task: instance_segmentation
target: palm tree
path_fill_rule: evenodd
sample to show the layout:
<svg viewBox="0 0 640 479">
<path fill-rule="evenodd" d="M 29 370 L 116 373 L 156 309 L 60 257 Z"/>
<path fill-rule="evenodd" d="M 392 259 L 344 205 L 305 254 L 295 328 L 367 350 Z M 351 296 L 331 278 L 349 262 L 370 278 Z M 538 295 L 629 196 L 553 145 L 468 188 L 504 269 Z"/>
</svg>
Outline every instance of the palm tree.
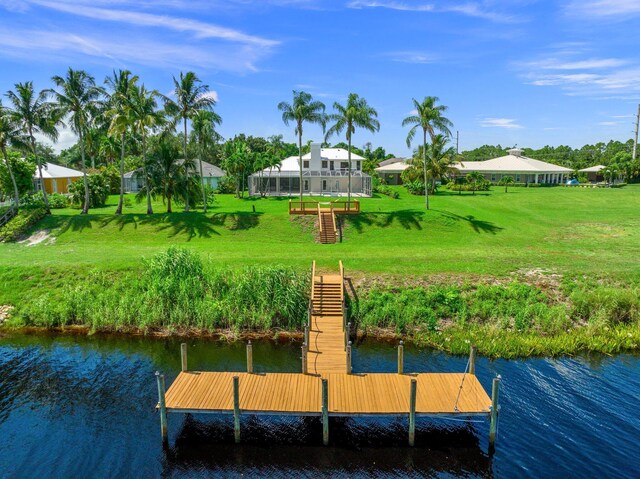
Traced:
<svg viewBox="0 0 640 479">
<path fill-rule="evenodd" d="M 424 172 L 425 194 L 426 209 L 429 209 L 429 196 L 427 184 L 427 168 L 426 164 L 427 140 L 427 133 L 433 143 L 436 132 L 440 132 L 449 137 L 451 133 L 449 129 L 452 125 L 452 122 L 442 115 L 447 109 L 447 106 L 435 104 L 440 101 L 438 97 L 428 96 L 423 99 L 422 103 L 418 102 L 415 98 L 412 99 L 415 111 L 415 113 L 405 118 L 402 122 L 402 126 L 412 125 L 407 136 L 406 142 L 409 148 L 419 126 L 423 131 L 423 152 Z"/>
<path fill-rule="evenodd" d="M 427 171 L 428 175 L 431 179 L 432 185 L 432 191 L 436 192 L 436 180 L 442 180 L 449 173 L 453 171 L 452 167 L 456 153 L 454 147 L 447 147 L 448 140 L 446 136 L 438 134 L 433 137 L 433 142 L 427 146 Z"/>
<path fill-rule="evenodd" d="M 35 134 L 41 134 L 52 140 L 57 140 L 58 134 L 56 126 L 59 121 L 59 117 L 51 104 L 47 100 L 48 90 L 43 90 L 36 94 L 32 82 L 15 83 L 15 91 L 9 91 L 5 94 L 14 107 L 10 111 L 10 116 L 17 125 L 20 131 L 27 137 L 29 142 L 28 146 L 34 156 L 38 169 L 41 190 L 43 194 L 46 213 L 51 214 L 42 174 L 42 167 L 36 146 Z"/>
<path fill-rule="evenodd" d="M 176 121 L 182 118 L 184 130 L 183 143 L 184 159 L 188 184 L 189 166 L 187 147 L 187 120 L 193 118 L 197 111 L 202 110 L 210 110 L 215 106 L 216 102 L 210 93 L 208 85 L 204 85 L 194 72 L 189 71 L 184 75 L 181 71 L 179 79 L 173 78 L 176 101 L 164 96 L 165 105 L 167 112 L 174 117 Z M 189 194 L 187 190 L 185 201 L 185 211 L 189 211 Z"/>
<path fill-rule="evenodd" d="M 94 78 L 82 70 L 75 70 L 69 68 L 65 77 L 57 76 L 52 77 L 52 81 L 60 90 L 51 90 L 56 101 L 60 116 L 69 116 L 71 130 L 78 135 L 80 145 L 85 196 L 82 214 L 87 214 L 89 210 L 90 200 L 85 158 L 86 152 L 86 140 L 102 96 L 102 90 L 96 86 Z"/>
<path fill-rule="evenodd" d="M 215 129 L 216 125 L 221 125 L 222 119 L 218 114 L 211 110 L 197 110 L 192 118 L 192 128 L 195 139 L 198 146 L 200 160 L 199 161 L 201 184 L 203 203 L 203 212 L 207 213 L 207 198 L 204 179 L 202 162 L 205 156 L 205 151 L 214 144 L 221 138 Z"/>
<path fill-rule="evenodd" d="M 184 196 L 189 186 L 185 183 L 186 170 L 184 161 L 180 161 L 179 157 L 180 151 L 180 145 L 176 143 L 177 139 L 173 136 L 169 137 L 162 135 L 151 149 L 149 157 L 150 181 L 150 190 L 158 192 L 167 203 L 167 213 L 172 213 L 172 199 L 178 196 Z"/>
<path fill-rule="evenodd" d="M 244 195 L 244 176 L 251 158 L 251 151 L 247 143 L 240 138 L 236 138 L 225 145 L 225 161 L 224 159 L 225 170 L 232 175 L 236 177 L 236 196 L 239 198 Z"/>
<path fill-rule="evenodd" d="M 295 122 L 295 133 L 298 137 L 300 176 L 300 201 L 303 202 L 303 173 L 302 150 L 303 122 L 321 125 L 324 134 L 327 118 L 325 111 L 326 107 L 322 102 L 313 100 L 312 95 L 306 92 L 293 90 L 293 101 L 290 105 L 288 102 L 283 101 L 278 104 L 278 108 L 282 113 L 282 120 L 287 127 L 291 122 Z"/>
<path fill-rule="evenodd" d="M 514 184 L 514 178 L 511 176 L 507 175 L 507 176 L 502 177 L 499 183 L 500 185 L 504 185 L 505 187 L 505 193 L 509 192 L 508 191 L 508 186 Z"/>
<path fill-rule="evenodd" d="M 10 145 L 23 144 L 23 139 L 19 127 L 11 116 L 10 112 L 7 108 L 3 107 L 0 101 L 0 151 L 2 151 L 3 156 L 14 190 L 14 204 L 16 211 L 19 206 L 19 191 L 12 167 L 9 161 L 7 149 Z"/>
<path fill-rule="evenodd" d="M 473 171 L 466 175 L 467 182 L 471 184 L 472 186 L 472 195 L 475 195 L 476 187 L 477 183 L 484 181 L 484 177 L 480 172 L 476 171 Z"/>
<path fill-rule="evenodd" d="M 351 175 L 352 167 L 351 154 L 352 136 L 355 132 L 355 127 L 360 127 L 372 132 L 379 131 L 380 125 L 377 119 L 377 111 L 368 104 L 366 100 L 354 93 L 350 93 L 347 100 L 347 104 L 343 106 L 337 102 L 334 102 L 333 107 L 337 113 L 329 114 L 329 119 L 335 122 L 329 129 L 326 134 L 325 141 L 334 134 L 338 135 L 346 130 L 346 137 L 348 145 L 348 197 L 347 208 L 350 208 L 351 192 Z"/>
<path fill-rule="evenodd" d="M 129 114 L 130 98 L 133 86 L 137 83 L 139 77 L 134 75 L 128 70 L 121 70 L 114 72 L 112 77 L 107 77 L 105 82 L 109 87 L 111 91 L 109 99 L 109 108 L 105 114 L 110 120 L 108 135 L 112 137 L 120 135 L 120 196 L 117 208 L 115 214 L 119 215 L 122 214 L 124 199 L 124 176 L 125 160 L 126 136 L 131 127 L 131 118 Z"/>
<path fill-rule="evenodd" d="M 153 214 L 151 202 L 151 189 L 150 180 L 147 169 L 146 143 L 148 129 L 152 130 L 164 123 L 164 116 L 157 109 L 157 99 L 160 95 L 156 90 L 148 91 L 144 85 L 140 86 L 132 85 L 129 97 L 126 102 L 126 109 L 130 118 L 132 131 L 141 136 L 143 163 L 143 175 L 145 183 L 147 206 L 147 214 Z"/>
</svg>

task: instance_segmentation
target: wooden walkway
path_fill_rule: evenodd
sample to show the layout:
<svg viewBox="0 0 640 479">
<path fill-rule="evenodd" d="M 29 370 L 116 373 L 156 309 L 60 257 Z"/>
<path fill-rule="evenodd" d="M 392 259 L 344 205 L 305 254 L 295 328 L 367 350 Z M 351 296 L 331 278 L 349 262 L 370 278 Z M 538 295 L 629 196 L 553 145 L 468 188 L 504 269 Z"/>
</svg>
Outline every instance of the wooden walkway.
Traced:
<svg viewBox="0 0 640 479">
<path fill-rule="evenodd" d="M 416 415 L 488 415 L 490 408 L 491 400 L 475 376 L 466 374 L 461 392 L 463 373 L 440 373 L 406 374 L 384 373 L 360 374 L 332 373 L 326 375 L 329 393 L 328 408 L 330 416 L 398 415 L 408 413 L 410 404 L 410 382 L 413 377 L 417 380 Z M 321 377 L 294 373 L 271 373 L 257 374 L 226 372 L 181 372 L 166 393 L 166 407 L 169 412 L 231 413 L 234 409 L 233 396 L 233 376 L 239 376 L 239 405 L 242 413 L 261 414 L 292 414 L 302 416 L 319 416 L 321 412 Z M 456 408 L 456 399 L 460 390 L 460 395 Z"/>
<path fill-rule="evenodd" d="M 312 269 L 312 282 L 309 309 L 309 322 L 305 330 L 305 341 L 302 357 L 302 373 L 253 373 L 252 347 L 247 345 L 247 372 L 205 372 L 188 370 L 186 344 L 182 345 L 182 372 L 165 392 L 164 376 L 157 373 L 163 440 L 167 439 L 166 412 L 201 413 L 233 413 L 236 442 L 240 437 L 240 413 L 315 416 L 321 416 L 323 424 L 323 442 L 328 445 L 328 416 L 409 415 L 409 444 L 413 446 L 416 416 L 486 416 L 491 418 L 490 445 L 492 449 L 497 429 L 498 393 L 499 377 L 493 380 L 492 398 L 487 394 L 475 375 L 475 349 L 470 350 L 469 371 L 452 373 L 403 373 L 403 345 L 398 348 L 398 373 L 352 373 L 351 368 L 351 344 L 348 340 L 350 332 L 345 313 L 344 270 L 340 261 L 340 273 L 336 275 L 316 274 L 314 261 Z"/>
</svg>

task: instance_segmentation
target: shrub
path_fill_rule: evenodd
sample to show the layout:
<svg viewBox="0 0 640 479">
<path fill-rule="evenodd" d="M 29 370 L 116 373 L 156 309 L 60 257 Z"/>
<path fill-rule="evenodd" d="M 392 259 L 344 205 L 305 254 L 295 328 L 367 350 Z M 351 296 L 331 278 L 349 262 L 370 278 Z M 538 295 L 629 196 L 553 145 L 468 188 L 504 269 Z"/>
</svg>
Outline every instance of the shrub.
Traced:
<svg viewBox="0 0 640 479">
<path fill-rule="evenodd" d="M 46 211 L 42 206 L 37 208 L 25 209 L 21 209 L 16 216 L 0 229 L 0 241 L 9 242 L 17 241 L 19 239 L 24 236 L 28 229 L 42 219 L 46 215 Z"/>
<path fill-rule="evenodd" d="M 87 179 L 89 190 L 89 206 L 92 208 L 104 206 L 110 191 L 110 184 L 109 177 L 103 173 L 87 175 Z M 73 205 L 82 207 L 84 204 L 85 195 L 84 186 L 84 181 L 80 179 L 69 185 L 69 191 L 71 195 L 71 201 Z"/>
<path fill-rule="evenodd" d="M 50 195 L 49 194 L 48 199 L 49 205 L 51 209 L 61 209 L 66 208 L 69 204 L 69 198 L 65 195 L 57 193 L 54 193 Z M 41 197 L 43 195 L 40 193 Z"/>
<path fill-rule="evenodd" d="M 375 192 L 386 195 L 394 199 L 398 199 L 400 195 L 398 191 L 388 186 L 383 184 L 379 184 L 378 186 L 374 187 L 374 192 Z"/>
<path fill-rule="evenodd" d="M 424 182 L 419 180 L 414 180 L 416 181 L 408 182 L 404 183 L 404 185 L 410 194 L 415 195 L 424 195 L 425 191 Z"/>
<path fill-rule="evenodd" d="M 219 180 L 217 189 L 218 193 L 223 194 L 231 194 L 235 193 L 236 184 L 236 180 L 232 177 L 226 176 Z"/>
</svg>

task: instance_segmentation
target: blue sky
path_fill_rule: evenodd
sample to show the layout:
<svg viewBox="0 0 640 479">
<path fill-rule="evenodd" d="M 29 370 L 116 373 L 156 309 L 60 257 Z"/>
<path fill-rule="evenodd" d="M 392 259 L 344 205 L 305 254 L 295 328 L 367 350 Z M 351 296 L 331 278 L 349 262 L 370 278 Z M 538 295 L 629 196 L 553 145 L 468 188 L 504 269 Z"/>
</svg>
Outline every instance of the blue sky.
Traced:
<svg viewBox="0 0 640 479">
<path fill-rule="evenodd" d="M 382 130 L 374 135 L 357 130 L 353 144 L 360 146 L 369 141 L 403 157 L 409 153 L 401 120 L 411 112 L 411 97 L 438 96 L 449 108 L 448 115 L 459 132 L 461 151 L 487 143 L 536 147 L 564 144 L 575 146 L 613 139 L 626 140 L 632 136 L 634 116 L 640 96 L 639 0 L 483 0 L 353 0 L 331 1 L 309 0 L 0 0 L 0 91 L 7 91 L 17 82 L 33 80 L 37 88 L 50 88 L 50 76 L 63 73 L 68 66 L 88 70 L 100 83 L 112 69 L 127 68 L 139 75 L 147 86 L 169 94 L 172 75 L 193 69 L 216 93 L 223 122 L 219 132 L 226 138 L 240 132 L 263 136 L 282 133 L 286 140 L 294 141 L 293 128 L 284 126 L 276 106 L 282 100 L 290 101 L 293 89 L 305 89 L 330 108 L 334 101 L 343 102 L 350 91 L 363 95 L 378 112 Z M 320 128 L 309 126 L 304 139 L 321 140 Z M 75 139 L 64 131 L 57 148 L 69 146 Z"/>
</svg>

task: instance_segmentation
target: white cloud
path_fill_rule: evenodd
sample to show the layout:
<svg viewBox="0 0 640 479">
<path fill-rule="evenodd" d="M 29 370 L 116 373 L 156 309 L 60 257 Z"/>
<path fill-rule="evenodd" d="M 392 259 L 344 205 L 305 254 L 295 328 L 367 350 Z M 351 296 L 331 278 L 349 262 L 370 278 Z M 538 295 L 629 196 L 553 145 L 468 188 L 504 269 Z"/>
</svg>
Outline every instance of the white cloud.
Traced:
<svg viewBox="0 0 640 479">
<path fill-rule="evenodd" d="M 428 64 L 436 62 L 436 57 L 430 53 L 415 51 L 398 51 L 396 52 L 391 52 L 384 54 L 384 56 L 395 62 L 417 64 Z"/>
<path fill-rule="evenodd" d="M 213 90 L 206 92 L 201 95 L 202 98 L 210 98 L 214 100 L 216 102 L 218 102 L 219 96 L 217 92 Z"/>
<path fill-rule="evenodd" d="M 64 149 L 68 149 L 74 145 L 78 142 L 78 138 L 74 132 L 66 126 L 58 128 L 58 138 L 56 142 L 54 142 L 47 138 L 42 135 L 36 134 L 35 137 L 38 142 L 51 146 L 56 153 L 58 153 Z"/>
<path fill-rule="evenodd" d="M 637 0 L 573 0 L 565 8 L 566 13 L 573 16 L 592 17 L 595 19 L 600 19 L 603 17 L 625 17 L 626 20 L 631 16 L 640 14 L 640 2 Z"/>
<path fill-rule="evenodd" d="M 603 122 L 599 122 L 598 125 L 603 126 L 616 126 L 620 124 L 620 122 L 614 121 L 601 121 Z"/>
<path fill-rule="evenodd" d="M 182 32 L 190 32 L 200 39 L 213 38 L 229 41 L 266 47 L 270 47 L 280 44 L 277 41 L 246 34 L 237 30 L 185 18 L 175 17 L 130 11 L 90 7 L 60 2 L 41 0 L 28 0 L 33 4 L 62 12 L 93 19 L 117 22 L 146 27 L 157 27 Z"/>
<path fill-rule="evenodd" d="M 352 0 L 347 5 L 348 8 L 356 9 L 373 8 L 381 8 L 399 11 L 412 12 L 456 13 L 466 16 L 480 18 L 501 23 L 508 23 L 522 21 L 522 18 L 516 15 L 493 11 L 486 8 L 483 2 L 470 2 L 454 4 L 447 2 L 432 3 L 428 2 L 406 2 L 394 0 Z"/>
<path fill-rule="evenodd" d="M 602 69 L 623 66 L 629 64 L 628 60 L 613 58 L 595 58 L 591 59 L 574 61 L 563 61 L 556 59 L 550 59 L 539 61 L 529 62 L 524 64 L 532 69 L 536 68 L 548 70 L 581 70 Z"/>
<path fill-rule="evenodd" d="M 520 129 L 524 127 L 517 123 L 515 119 L 505 118 L 485 118 L 480 120 L 480 127 L 490 127 L 508 129 Z"/>
</svg>

